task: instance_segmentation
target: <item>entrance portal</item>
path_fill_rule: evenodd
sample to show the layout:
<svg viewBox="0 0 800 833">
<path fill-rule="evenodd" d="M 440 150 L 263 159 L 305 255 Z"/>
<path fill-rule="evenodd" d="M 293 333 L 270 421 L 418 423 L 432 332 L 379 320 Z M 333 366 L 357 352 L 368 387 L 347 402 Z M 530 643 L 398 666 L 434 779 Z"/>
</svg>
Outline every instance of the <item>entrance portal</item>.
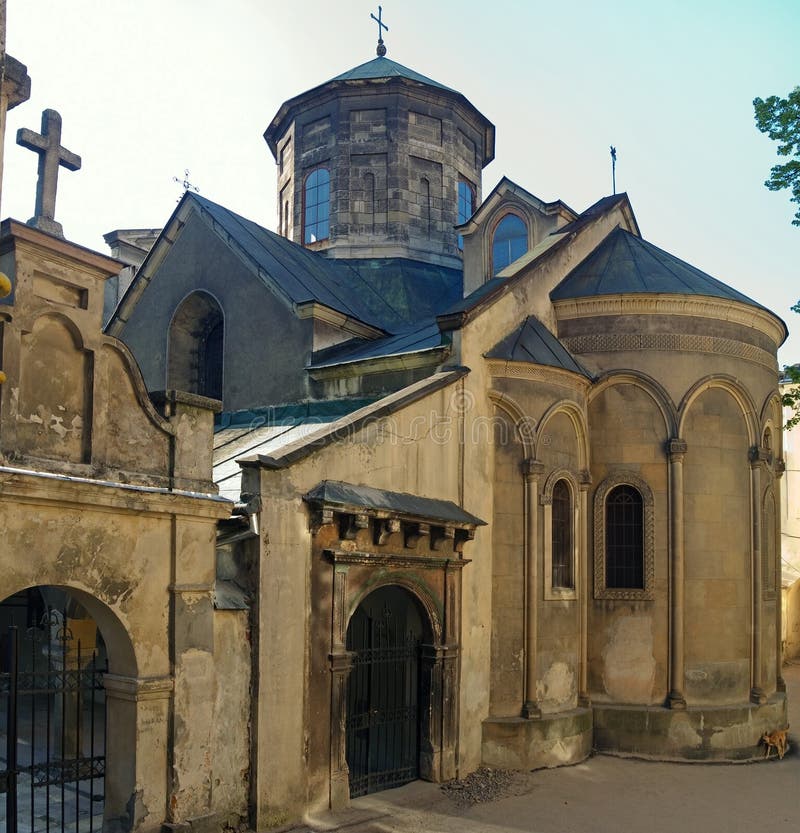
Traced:
<svg viewBox="0 0 800 833">
<path fill-rule="evenodd" d="M 29 833 L 65 831 L 90 833 L 103 827 L 105 758 L 105 695 L 102 676 L 106 664 L 105 647 L 96 624 L 80 604 L 59 587 L 35 587 L 8 598 L 0 606 L 0 791 L 3 795 L 0 818 L 7 833 Z"/>
<path fill-rule="evenodd" d="M 355 797 L 405 784 L 420 777 L 420 648 L 423 637 L 423 622 L 417 603 L 409 592 L 397 586 L 387 586 L 374 591 L 360 604 L 350 620 L 347 631 L 346 648 L 355 655 L 347 686 L 346 756 L 349 769 L 350 795 Z"/>
</svg>

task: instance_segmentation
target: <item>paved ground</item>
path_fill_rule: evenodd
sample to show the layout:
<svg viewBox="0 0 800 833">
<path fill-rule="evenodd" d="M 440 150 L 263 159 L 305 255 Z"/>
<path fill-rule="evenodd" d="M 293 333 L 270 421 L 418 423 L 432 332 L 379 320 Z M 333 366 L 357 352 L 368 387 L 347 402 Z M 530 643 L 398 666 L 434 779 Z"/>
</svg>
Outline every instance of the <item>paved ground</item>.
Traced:
<svg viewBox="0 0 800 833">
<path fill-rule="evenodd" d="M 317 818 L 305 831 L 343 830 L 347 833 L 591 833 L 779 833 L 800 831 L 800 663 L 785 668 L 790 700 L 790 751 L 784 759 L 752 764 L 669 764 L 596 756 L 577 766 L 520 774 L 515 784 L 516 795 L 469 807 L 459 807 L 439 786 L 422 782 L 355 800 L 348 812 Z"/>
</svg>

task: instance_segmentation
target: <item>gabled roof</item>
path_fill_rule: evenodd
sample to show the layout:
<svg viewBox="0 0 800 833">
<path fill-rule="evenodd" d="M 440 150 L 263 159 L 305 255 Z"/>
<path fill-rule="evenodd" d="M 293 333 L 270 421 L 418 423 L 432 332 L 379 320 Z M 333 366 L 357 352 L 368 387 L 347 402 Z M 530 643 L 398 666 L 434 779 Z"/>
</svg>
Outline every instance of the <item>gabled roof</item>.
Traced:
<svg viewBox="0 0 800 833">
<path fill-rule="evenodd" d="M 553 301 L 583 297 L 625 294 L 666 294 L 707 296 L 736 301 L 764 309 L 760 304 L 700 270 L 622 228 L 618 227 L 607 236 L 590 255 L 574 268 L 549 295 Z"/>
<path fill-rule="evenodd" d="M 344 266 L 315 252 L 309 250 L 197 194 L 188 193 L 186 198 L 196 203 L 224 233 L 229 244 L 240 252 L 250 264 L 254 266 L 261 278 L 275 284 L 296 306 L 315 301 L 366 323 L 372 323 L 376 314 L 385 320 L 394 316 L 393 310 L 369 284 Z"/>
<path fill-rule="evenodd" d="M 191 212 L 199 215 L 231 249 L 254 275 L 296 308 L 309 304 L 319 304 L 367 327 L 370 336 L 406 329 L 411 322 L 435 316 L 461 295 L 462 271 L 399 258 L 355 260 L 336 260 L 307 249 L 204 197 L 187 191 L 142 266 L 108 325 L 111 333 L 127 321 L 128 315 L 179 233 L 180 228 Z"/>
<path fill-rule="evenodd" d="M 379 56 L 354 68 L 344 72 L 330 80 L 333 81 L 379 79 L 397 77 L 403 78 L 452 92 L 456 91 L 413 70 L 383 56 Z"/>
<path fill-rule="evenodd" d="M 470 233 L 485 216 L 490 213 L 505 195 L 510 194 L 545 214 L 560 213 L 567 217 L 576 218 L 580 215 L 561 200 L 546 202 L 520 186 L 504 175 L 468 220 L 456 228 L 465 233 Z"/>
<path fill-rule="evenodd" d="M 534 316 L 528 316 L 520 327 L 505 338 L 485 354 L 486 358 L 530 363 L 554 367 L 583 375 L 591 378 L 591 376 L 548 329 Z"/>
<path fill-rule="evenodd" d="M 482 310 L 488 307 L 511 290 L 526 273 L 526 267 L 532 264 L 539 264 L 556 255 L 569 245 L 584 228 L 599 220 L 618 206 L 638 232 L 638 227 L 626 193 L 603 198 L 591 206 L 568 225 L 554 231 L 532 250 L 524 255 L 504 270 L 501 276 L 490 279 L 476 289 L 469 295 L 461 299 L 436 318 L 442 331 L 458 329 Z"/>
</svg>

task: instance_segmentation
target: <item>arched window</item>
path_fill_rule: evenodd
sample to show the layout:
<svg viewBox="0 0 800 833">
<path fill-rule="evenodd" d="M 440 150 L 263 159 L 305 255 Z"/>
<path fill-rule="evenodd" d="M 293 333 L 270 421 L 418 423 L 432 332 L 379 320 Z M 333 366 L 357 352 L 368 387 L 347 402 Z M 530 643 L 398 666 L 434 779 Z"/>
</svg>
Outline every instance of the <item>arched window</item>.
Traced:
<svg viewBox="0 0 800 833">
<path fill-rule="evenodd" d="M 328 238 L 330 234 L 330 174 L 326 168 L 317 168 L 306 177 L 304 191 L 304 232 L 303 239 L 305 244 L 321 241 Z"/>
<path fill-rule="evenodd" d="M 471 183 L 461 177 L 458 182 L 457 213 L 457 222 L 460 225 L 468 221 L 474 212 L 475 206 L 475 190 Z M 463 250 L 463 238 L 460 234 L 458 237 L 458 248 Z"/>
<path fill-rule="evenodd" d="M 174 313 L 169 330 L 167 387 L 222 400 L 223 391 L 224 321 L 222 310 L 216 300 L 207 292 L 195 291 L 184 299 Z"/>
<path fill-rule="evenodd" d="M 552 496 L 552 588 L 574 588 L 573 551 L 573 516 L 571 494 L 569 486 L 565 480 L 561 479 L 554 484 Z"/>
<path fill-rule="evenodd" d="M 644 589 L 644 521 L 642 496 L 636 488 L 625 483 L 613 488 L 608 494 L 606 500 L 606 549 L 606 567 L 605 571 L 606 587 L 610 589 Z"/>
<path fill-rule="evenodd" d="M 528 250 L 528 233 L 527 226 L 521 218 L 514 214 L 507 214 L 500 222 L 495 229 L 492 240 L 492 263 L 493 275 L 496 275 Z"/>
</svg>

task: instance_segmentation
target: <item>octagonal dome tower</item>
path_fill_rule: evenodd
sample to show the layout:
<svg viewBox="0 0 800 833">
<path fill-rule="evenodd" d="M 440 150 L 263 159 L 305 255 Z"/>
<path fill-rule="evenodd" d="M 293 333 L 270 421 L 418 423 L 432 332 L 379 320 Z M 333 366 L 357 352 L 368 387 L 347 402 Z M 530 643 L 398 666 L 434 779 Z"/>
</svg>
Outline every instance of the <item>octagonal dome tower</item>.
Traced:
<svg viewBox="0 0 800 833">
<path fill-rule="evenodd" d="M 461 93 L 449 88 L 381 55 L 283 103 L 263 135 L 278 164 L 278 231 L 295 242 L 337 258 L 407 258 L 445 266 L 460 267 L 461 255 L 455 226 L 471 215 L 480 202 L 482 169 L 494 158 L 494 126 Z"/>
</svg>

